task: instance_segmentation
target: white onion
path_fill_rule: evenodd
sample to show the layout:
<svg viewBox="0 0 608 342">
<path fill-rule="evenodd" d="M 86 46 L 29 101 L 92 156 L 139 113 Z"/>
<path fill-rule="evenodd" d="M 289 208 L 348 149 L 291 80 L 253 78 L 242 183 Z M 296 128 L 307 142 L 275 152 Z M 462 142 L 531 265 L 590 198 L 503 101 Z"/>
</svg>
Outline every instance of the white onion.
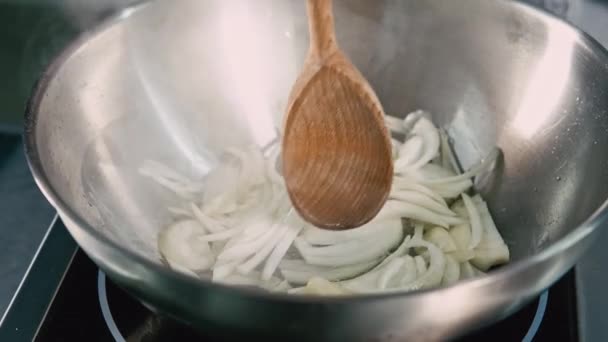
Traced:
<svg viewBox="0 0 608 342">
<path fill-rule="evenodd" d="M 263 247 L 265 243 L 272 239 L 277 234 L 280 227 L 276 225 L 272 226 L 269 225 L 267 230 L 257 238 L 252 241 L 246 241 L 245 243 L 235 244 L 228 247 L 221 252 L 218 256 L 218 260 L 233 260 L 243 258 L 255 253 L 258 249 Z"/>
<path fill-rule="evenodd" d="M 263 279 L 269 279 L 271 275 L 275 272 L 282 258 L 284 257 L 292 243 L 303 228 L 304 224 L 303 222 L 299 222 L 294 225 L 287 225 L 287 230 L 284 236 L 276 246 L 267 260 L 263 270 L 262 275 Z"/>
<path fill-rule="evenodd" d="M 442 215 L 453 216 L 457 215 L 449 209 L 445 204 L 443 205 L 435 201 L 431 198 L 422 193 L 413 191 L 403 190 L 398 190 L 390 192 L 389 198 L 401 201 L 410 203 L 414 203 L 423 207 L 438 214 Z"/>
<path fill-rule="evenodd" d="M 423 274 L 427 271 L 427 267 L 426 262 L 422 256 L 420 255 L 418 255 L 414 257 L 417 273 L 418 274 L 422 275 Z"/>
<path fill-rule="evenodd" d="M 460 218 L 447 215 L 438 214 L 423 207 L 415 204 L 393 200 L 387 200 L 384 206 L 377 215 L 377 218 L 386 219 L 394 219 L 404 217 L 406 217 L 420 221 L 429 223 L 447 228 L 451 224 L 457 224 L 463 221 Z"/>
<path fill-rule="evenodd" d="M 446 258 L 442 251 L 433 244 L 420 240 L 412 240 L 412 247 L 426 247 L 430 255 L 430 262 L 428 267 L 423 274 L 418 276 L 415 280 L 402 285 L 402 288 L 410 290 L 415 290 L 423 288 L 427 288 L 436 286 L 440 284 L 444 273 Z M 423 259 L 419 256 L 414 257 L 419 272 L 422 268 L 422 263 L 415 259 L 418 258 Z"/>
<path fill-rule="evenodd" d="M 301 253 L 303 258 L 310 264 L 324 266 L 341 266 L 350 265 L 367 261 L 373 260 L 383 255 L 387 254 L 387 251 L 396 246 L 403 238 L 403 229 L 389 229 L 370 240 L 357 240 L 337 245 L 331 250 L 331 254 L 324 253 L 327 251 L 320 251 L 320 249 L 330 247 L 313 247 L 298 238 L 295 241 L 295 245 Z M 347 253 L 353 249 L 351 242 L 355 242 L 360 248 L 354 253 Z"/>
<path fill-rule="evenodd" d="M 472 249 L 476 248 L 479 244 L 481 240 L 483 232 L 483 229 L 480 215 L 475 205 L 470 197 L 465 193 L 462 194 L 463 203 L 465 204 L 470 222 L 471 232 L 471 237 L 469 242 L 468 249 Z"/>
<path fill-rule="evenodd" d="M 462 262 L 461 264 L 460 262 L 460 267 L 461 279 L 466 279 L 473 278 L 475 275 L 472 265 L 468 262 Z"/>
<path fill-rule="evenodd" d="M 448 253 L 457 251 L 458 249 L 456 245 L 449 232 L 443 228 L 439 227 L 434 227 L 427 230 L 424 235 L 424 240 L 425 240 L 434 244 L 442 250 L 443 252 Z"/>
<path fill-rule="evenodd" d="M 412 181 L 399 175 L 395 175 L 393 179 L 393 187 L 391 191 L 406 190 L 410 190 L 414 191 L 419 192 L 431 198 L 440 204 L 447 205 L 443 197 L 439 195 L 435 192 L 421 184 Z"/>
<path fill-rule="evenodd" d="M 485 269 L 509 261 L 509 252 L 482 197 L 474 193 L 469 197 L 465 192 L 472 191 L 473 178 L 493 164 L 499 152 L 496 148 L 485 158 L 465 172 L 458 175 L 458 164 L 445 130 L 436 128 L 427 112 L 417 111 L 407 115 L 404 120 L 386 116 L 386 125 L 392 133 L 404 137 L 403 142 L 391 137 L 395 170 L 390 196 L 377 216 L 370 222 L 354 229 L 335 231 L 320 229 L 303 221 L 292 207 L 281 175 L 277 168 L 280 155 L 280 138 L 262 149 L 250 146 L 228 148 L 213 169 L 205 176 L 193 180 L 156 161 L 146 161 L 139 171 L 184 201 L 166 208 L 176 220 L 157 235 L 159 252 L 171 268 L 194 277 L 207 277 L 210 272 L 212 281 L 241 286 L 256 286 L 267 290 L 301 294 L 331 295 L 415 290 L 425 288 L 450 285 L 464 278 L 482 275 Z M 414 227 L 412 235 L 407 235 L 404 225 Z M 293 284 L 306 286 L 292 288 Z"/>
<path fill-rule="evenodd" d="M 450 285 L 455 283 L 459 280 L 460 276 L 460 264 L 452 257 L 448 254 L 446 256 L 446 260 L 445 271 L 442 280 L 442 285 Z"/>
<path fill-rule="evenodd" d="M 348 290 L 337 284 L 326 280 L 322 278 L 318 277 L 312 277 L 308 282 L 306 287 L 300 288 L 295 291 L 290 291 L 290 293 L 296 293 L 314 295 L 322 295 L 326 296 L 331 295 L 346 295 L 350 293 Z"/>
<path fill-rule="evenodd" d="M 309 225 L 303 231 L 300 237 L 305 240 L 310 244 L 321 245 L 330 245 L 357 239 L 363 239 L 371 237 L 386 229 L 395 229 L 395 227 L 401 227 L 401 223 L 400 219 L 386 220 L 379 220 L 377 218 L 364 225 L 353 229 L 343 230 L 330 230 L 322 229 Z"/>
<path fill-rule="evenodd" d="M 214 258 L 207 243 L 201 243 L 197 241 L 197 237 L 205 234 L 204 228 L 197 222 L 193 220 L 185 220 L 173 223 L 159 234 L 158 243 L 159 250 L 167 262 L 171 265 L 176 265 L 180 268 L 185 268 L 195 272 L 208 269 L 214 263 Z"/>
<path fill-rule="evenodd" d="M 394 133 L 400 134 L 404 134 L 405 130 L 403 124 L 403 120 L 389 115 L 388 115 L 386 116 L 385 117 L 385 124 L 390 131 Z"/>
<path fill-rule="evenodd" d="M 236 268 L 242 260 L 233 260 L 235 261 L 225 262 L 219 261 L 214 265 L 213 269 L 212 278 L 214 281 L 218 281 L 224 279 L 233 273 Z"/>
<path fill-rule="evenodd" d="M 281 273 L 285 278 L 285 279 L 294 284 L 306 284 L 312 277 L 317 276 L 332 281 L 336 281 L 348 279 L 355 277 L 373 268 L 378 262 L 378 260 L 339 267 L 332 267 L 311 265 L 302 260 L 297 260 L 283 259 L 280 264 L 279 267 Z"/>
<path fill-rule="evenodd" d="M 277 244 L 282 240 L 289 230 L 289 227 L 285 225 L 281 225 L 270 239 L 266 242 L 264 246 L 248 260 L 244 263 L 238 266 L 237 270 L 243 274 L 247 274 L 263 262 L 271 253 Z M 269 276 L 266 278 L 270 278 L 270 274 Z"/>
<path fill-rule="evenodd" d="M 406 284 L 413 282 L 416 278 L 418 274 L 417 273 L 417 269 L 415 261 L 413 257 L 409 255 L 406 255 L 403 257 L 404 259 L 403 271 L 402 276 L 399 285 L 400 287 Z"/>
<path fill-rule="evenodd" d="M 398 282 L 395 280 L 394 284 L 390 284 L 393 279 L 397 276 L 399 271 L 405 264 L 405 258 L 396 258 L 387 263 L 383 270 L 379 275 L 378 283 L 377 287 L 380 289 L 384 289 L 388 287 L 392 287 Z"/>
</svg>

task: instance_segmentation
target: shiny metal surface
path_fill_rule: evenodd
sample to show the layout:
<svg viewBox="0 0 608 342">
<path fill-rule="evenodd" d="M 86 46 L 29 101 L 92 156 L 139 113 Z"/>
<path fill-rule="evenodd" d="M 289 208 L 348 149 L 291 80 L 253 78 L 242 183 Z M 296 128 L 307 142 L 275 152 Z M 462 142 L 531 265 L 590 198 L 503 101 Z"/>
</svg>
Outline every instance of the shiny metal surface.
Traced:
<svg viewBox="0 0 608 342">
<path fill-rule="evenodd" d="M 605 290 L 608 285 L 608 275 L 605 271 L 605 264 L 608 259 L 608 250 L 605 246 L 608 242 L 608 229 L 603 228 L 594 238 L 593 246 L 586 253 L 582 255 L 575 269 L 576 278 L 578 320 L 579 333 L 581 341 L 608 341 L 608 332 L 603 314 L 605 309 L 608 305 L 608 297 Z M 580 5 L 567 17 L 570 21 L 593 36 L 604 46 L 608 46 L 608 1 L 585 0 L 587 1 L 579 1 Z"/>
<path fill-rule="evenodd" d="M 214 164 L 216 152 L 232 144 L 250 142 L 262 145 L 275 138 L 289 90 L 303 60 L 308 42 L 303 1 L 208 0 L 157 1 L 132 11 L 81 38 L 54 63 L 42 79 L 30 103 L 26 126 L 26 146 L 30 165 L 37 182 L 80 245 L 107 274 L 151 307 L 163 310 L 200 327 L 211 324 L 271 334 L 293 335 L 305 339 L 395 339 L 436 340 L 456 336 L 509 314 L 565 273 L 586 249 L 606 216 L 608 157 L 608 53 L 594 41 L 554 18 L 514 2 L 481 0 L 335 1 L 337 33 L 341 45 L 372 84 L 388 113 L 403 115 L 419 107 L 433 112 L 436 123 L 446 126 L 455 141 L 455 148 L 465 168 L 497 144 L 505 152 L 502 167 L 485 192 L 498 226 L 511 250 L 513 262 L 483 278 L 462 282 L 452 287 L 407 294 L 380 295 L 357 298 L 298 298 L 226 287 L 190 279 L 161 266 L 155 248 L 155 233 L 168 220 L 164 208 L 172 201 L 136 173 L 144 158 L 160 159 L 191 175 L 202 175 Z"/>
</svg>

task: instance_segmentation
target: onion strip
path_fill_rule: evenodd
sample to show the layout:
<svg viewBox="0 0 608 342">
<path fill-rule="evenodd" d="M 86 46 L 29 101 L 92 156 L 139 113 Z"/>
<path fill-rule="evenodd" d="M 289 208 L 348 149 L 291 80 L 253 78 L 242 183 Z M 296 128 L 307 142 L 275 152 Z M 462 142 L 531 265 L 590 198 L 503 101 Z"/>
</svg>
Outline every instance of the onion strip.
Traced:
<svg viewBox="0 0 608 342">
<path fill-rule="evenodd" d="M 479 213 L 475 205 L 472 200 L 466 193 L 462 193 L 462 198 L 468 213 L 469 218 L 470 222 L 471 232 L 471 238 L 469 242 L 468 249 L 472 249 L 476 248 L 479 244 L 482 238 L 483 230 L 484 229 L 481 222 L 481 218 Z"/>
<path fill-rule="evenodd" d="M 138 172 L 178 196 L 180 202 L 167 208 L 172 223 L 157 235 L 159 253 L 167 265 L 177 271 L 196 277 L 211 276 L 212 281 L 242 286 L 255 286 L 271 291 L 306 294 L 331 295 L 366 292 L 412 291 L 417 289 L 450 285 L 461 279 L 483 274 L 482 270 L 509 261 L 509 251 L 498 231 L 486 204 L 480 196 L 474 193 L 473 180 L 492 166 L 500 151 L 496 149 L 462 173 L 445 129 L 436 127 L 426 112 L 414 111 L 402 119 L 386 115 L 385 124 L 394 135 L 391 139 L 394 171 L 390 197 L 373 220 L 358 228 L 342 231 L 330 231 L 314 227 L 302 220 L 292 206 L 279 167 L 280 135 L 264 148 L 253 146 L 232 146 L 226 149 L 216 165 L 206 174 L 191 179 L 158 162 L 146 160 Z M 408 230 L 413 224 L 413 234 Z"/>
</svg>

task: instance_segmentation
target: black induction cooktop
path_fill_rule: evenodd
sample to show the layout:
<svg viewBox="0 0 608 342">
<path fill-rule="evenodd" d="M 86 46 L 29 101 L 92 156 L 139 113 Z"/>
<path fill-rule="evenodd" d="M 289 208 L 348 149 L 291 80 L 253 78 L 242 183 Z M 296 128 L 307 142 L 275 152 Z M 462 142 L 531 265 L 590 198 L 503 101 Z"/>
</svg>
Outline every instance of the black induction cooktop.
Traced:
<svg viewBox="0 0 608 342">
<path fill-rule="evenodd" d="M 77 248 L 60 220 L 56 218 L 7 312 L 0 323 L 0 341 L 36 341 L 40 342 L 73 341 L 143 341 L 147 342 L 164 341 L 240 341 L 251 336 L 241 336 L 238 331 L 226 332 L 204 327 L 193 328 L 161 314 L 154 313 L 111 282 L 81 250 Z M 475 341 L 579 341 L 577 321 L 577 312 L 575 276 L 573 269 L 540 296 L 517 312 L 499 322 L 456 340 L 460 342 Z"/>
</svg>

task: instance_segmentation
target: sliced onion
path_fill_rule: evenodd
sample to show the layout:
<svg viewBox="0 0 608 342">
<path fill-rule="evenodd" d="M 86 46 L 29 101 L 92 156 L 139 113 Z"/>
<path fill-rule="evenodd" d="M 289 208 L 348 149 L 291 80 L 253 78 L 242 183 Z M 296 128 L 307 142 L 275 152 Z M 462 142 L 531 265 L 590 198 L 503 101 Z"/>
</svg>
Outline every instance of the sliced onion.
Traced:
<svg viewBox="0 0 608 342">
<path fill-rule="evenodd" d="M 394 169 L 398 172 L 406 172 L 410 169 L 415 169 L 415 164 L 424 156 L 425 150 L 425 143 L 422 136 L 413 136 L 408 139 L 399 147 L 397 160 L 394 163 Z"/>
<path fill-rule="evenodd" d="M 461 199 L 457 199 L 450 207 L 453 212 L 455 212 L 458 216 L 469 219 L 468 218 L 468 213 L 466 208 L 462 200 Z"/>
<path fill-rule="evenodd" d="M 440 138 L 437 129 L 429 119 L 421 117 L 415 125 L 413 129 L 414 133 L 423 137 L 424 145 L 424 150 L 422 155 L 412 167 L 417 168 L 429 163 L 434 157 L 438 155 L 439 151 L 440 143 Z"/>
<path fill-rule="evenodd" d="M 295 245 L 302 254 L 303 258 L 310 264 L 324 266 L 344 266 L 373 260 L 386 254 L 388 250 L 394 247 L 402 240 L 403 235 L 403 231 L 400 227 L 399 229 L 389 230 L 374 239 L 368 241 L 368 243 L 354 254 L 338 254 L 327 256 L 312 255 L 309 253 L 302 253 L 302 250 L 306 251 L 306 249 L 302 249 L 302 240 L 295 239 Z"/>
<path fill-rule="evenodd" d="M 244 219 L 241 223 L 243 226 L 243 233 L 230 240 L 230 244 L 227 248 L 235 244 L 239 244 L 253 241 L 258 239 L 264 235 L 268 233 L 269 229 L 273 227 L 277 227 L 273 222 L 273 218 L 265 215 L 255 215 Z"/>
<path fill-rule="evenodd" d="M 405 174 L 423 183 L 427 183 L 431 184 L 436 183 L 444 184 L 453 182 L 454 177 L 457 177 L 458 175 L 452 171 L 446 169 L 439 165 L 433 164 L 427 164 L 417 169 L 411 170 L 406 173 Z"/>
<path fill-rule="evenodd" d="M 450 234 L 446 229 L 439 227 L 434 227 L 427 230 L 424 235 L 424 239 L 434 244 L 441 249 L 444 253 L 454 252 L 458 249 Z"/>
<path fill-rule="evenodd" d="M 204 180 L 204 190 L 202 198 L 202 201 L 204 205 L 211 203 L 219 196 L 229 193 L 233 194 L 237 192 L 238 183 L 233 181 L 239 176 L 239 166 L 235 163 L 223 163 L 208 173 Z"/>
<path fill-rule="evenodd" d="M 383 269 L 387 267 L 390 263 L 386 263 L 382 267 L 378 267 L 373 270 L 363 274 L 355 278 L 339 282 L 341 286 L 351 291 L 363 293 L 376 292 L 378 291 L 378 280 Z"/>
<path fill-rule="evenodd" d="M 167 262 L 171 268 L 172 269 L 180 272 L 186 275 L 197 278 L 199 277 L 198 274 L 187 268 L 182 266 L 182 265 L 175 263 L 173 263 L 167 260 Z"/>
<path fill-rule="evenodd" d="M 323 255 L 320 256 L 308 253 L 306 249 L 302 249 L 298 244 L 300 240 L 296 239 L 294 243 L 306 261 L 310 264 L 322 266 L 345 266 L 373 260 L 381 256 L 386 255 L 389 250 L 397 245 L 403 238 L 403 230 L 400 226 L 395 229 L 387 229 L 381 234 L 374 238 L 369 240 L 365 245 L 361 245 L 360 249 L 356 250 L 351 254 L 335 254 L 331 256 Z"/>
<path fill-rule="evenodd" d="M 158 249 L 161 254 L 169 264 L 174 266 L 178 265 L 192 271 L 201 271 L 210 268 L 214 261 L 214 257 L 208 244 L 198 242 L 197 237 L 206 233 L 205 231 L 197 221 L 191 220 L 182 220 L 174 223 L 165 229 L 161 231 L 158 237 Z"/>
<path fill-rule="evenodd" d="M 404 255 L 404 260 L 403 271 L 399 286 L 401 286 L 400 287 L 404 285 L 412 282 L 416 279 L 417 275 L 417 270 L 416 263 L 413 257 L 409 255 Z"/>
<path fill-rule="evenodd" d="M 234 272 L 234 271 L 238 265 L 243 260 L 236 260 L 234 261 L 233 261 L 221 263 L 219 261 L 213 266 L 212 279 L 214 281 L 218 281 L 224 279 Z"/>
<path fill-rule="evenodd" d="M 189 222 L 197 231 L 173 235 L 176 240 L 165 246 L 168 237 L 159 234 L 159 250 L 169 265 L 178 271 L 194 276 L 203 271 L 212 269 L 212 280 L 236 285 L 257 286 L 272 291 L 294 293 L 335 295 L 355 292 L 406 291 L 451 284 L 463 277 L 481 274 L 490 267 L 508 261 L 509 252 L 493 221 L 486 204 L 479 195 L 469 197 L 465 192 L 471 189 L 474 178 L 494 162 L 498 154 L 494 151 L 466 172 L 457 175 L 458 164 L 452 151 L 446 133 L 436 128 L 425 112 L 415 111 L 403 120 L 387 116 L 386 124 L 392 132 L 406 136 L 403 144 L 392 137 L 395 172 L 390 197 L 374 220 L 359 228 L 343 231 L 329 231 L 310 226 L 294 214 L 277 162 L 280 157 L 279 138 L 264 151 L 254 146 L 227 149 L 227 157 L 201 181 L 193 181 L 161 164 L 148 163 L 140 172 L 183 198 L 185 203 L 169 210 L 181 220 Z M 402 220 L 414 223 L 414 234 L 405 236 Z M 180 254 L 187 255 L 188 262 L 176 262 Z M 463 197 L 449 208 L 445 201 Z M 307 285 L 292 289 L 289 283 Z M 286 259 L 286 255 L 303 258 L 298 260 Z"/>
<path fill-rule="evenodd" d="M 275 291 L 283 289 L 286 290 L 290 288 L 288 284 L 282 280 L 276 277 L 272 277 L 271 279 L 267 280 L 260 280 L 260 276 L 259 272 L 251 272 L 249 275 L 245 275 L 238 273 L 233 273 L 229 275 L 221 280 L 224 283 L 235 285 L 248 286 L 254 286 L 264 288 L 271 291 Z"/>
<path fill-rule="evenodd" d="M 404 217 L 414 219 L 420 221 L 429 223 L 447 228 L 451 223 L 454 224 L 461 222 L 460 218 L 437 214 L 423 207 L 410 203 L 393 200 L 388 200 L 375 218 L 382 219 L 395 219 Z"/>
<path fill-rule="evenodd" d="M 352 290 L 366 292 L 375 291 L 379 283 L 379 278 L 387 266 L 396 259 L 407 252 L 409 244 L 411 240 L 411 236 L 407 236 L 395 251 L 388 256 L 383 261 L 368 272 L 355 278 L 344 281 L 342 284 L 346 287 Z M 421 225 L 418 226 L 422 229 Z"/>
<path fill-rule="evenodd" d="M 491 241 L 496 244 L 504 244 L 504 241 L 497 228 L 487 206 L 486 202 L 482 200 L 480 196 L 476 195 L 472 199 L 480 215 L 485 232 L 486 237 L 485 241 Z"/>
<path fill-rule="evenodd" d="M 484 233 L 480 242 L 475 250 L 475 257 L 470 261 L 473 265 L 484 271 L 486 271 L 493 266 L 503 264 L 508 262 L 510 258 L 510 253 L 508 247 L 504 242 L 498 231 L 490 214 L 486 204 L 480 197 L 472 199 L 476 204 L 475 206 L 479 211 L 483 221 Z"/>
<path fill-rule="evenodd" d="M 390 131 L 397 134 L 404 134 L 405 132 L 402 119 L 397 118 L 389 115 L 384 115 L 385 124 Z"/>
<path fill-rule="evenodd" d="M 470 179 L 466 179 L 461 181 L 452 183 L 438 184 L 427 184 L 428 187 L 444 198 L 451 199 L 459 197 L 461 193 L 468 191 L 473 185 L 473 183 Z"/>
<path fill-rule="evenodd" d="M 355 277 L 373 268 L 379 262 L 376 260 L 362 263 L 339 267 L 334 267 L 310 265 L 302 260 L 293 260 L 285 259 L 280 262 L 279 270 L 286 280 L 294 284 L 306 284 L 310 278 L 317 276 L 332 281 L 336 281 L 348 279 Z"/>
<path fill-rule="evenodd" d="M 461 279 L 467 279 L 475 277 L 476 275 L 472 265 L 468 262 L 463 262 L 461 263 L 460 264 L 460 269 Z"/>
<path fill-rule="evenodd" d="M 418 241 L 423 239 L 424 228 L 424 224 L 420 222 L 414 222 L 414 233 L 412 237 L 412 240 L 414 240 Z"/>
<path fill-rule="evenodd" d="M 414 259 L 417 271 L 417 274 L 421 274 L 420 275 L 424 274 L 427 270 L 426 262 L 422 256 L 418 255 L 414 257 Z"/>
<path fill-rule="evenodd" d="M 406 115 L 402 122 L 402 126 L 405 134 L 408 135 L 412 134 L 414 128 L 420 119 L 424 117 L 428 117 L 430 115 L 426 112 L 421 110 L 417 110 L 412 112 L 411 112 Z"/>
<path fill-rule="evenodd" d="M 291 287 L 291 286 L 287 280 L 284 280 L 280 282 L 280 283 L 273 287 L 269 288 L 270 291 L 277 292 L 285 292 L 292 288 Z"/>
<path fill-rule="evenodd" d="M 217 260 L 233 260 L 237 259 L 244 258 L 256 252 L 260 248 L 276 234 L 279 229 L 279 226 L 273 226 L 268 228 L 268 230 L 258 238 L 254 240 L 243 243 L 235 244 L 225 249 L 218 255 Z"/>
<path fill-rule="evenodd" d="M 492 267 L 492 266 L 499 265 L 509 262 L 509 250 L 507 246 L 503 244 L 498 245 L 478 247 L 475 251 L 475 256 L 470 261 L 473 265 L 484 271 L 486 271 Z"/>
<path fill-rule="evenodd" d="M 204 227 L 208 230 L 214 233 L 216 233 L 224 230 L 222 226 L 218 224 L 211 219 L 199 209 L 197 205 L 193 203 L 191 203 L 191 209 L 193 213 L 196 218 L 201 224 Z"/>
<path fill-rule="evenodd" d="M 216 233 L 209 234 L 202 236 L 199 237 L 199 240 L 209 242 L 225 240 L 235 236 L 242 233 L 244 229 L 244 227 L 234 227 L 236 228 L 232 228 Z"/>
<path fill-rule="evenodd" d="M 408 235 L 396 249 L 379 264 L 375 267 L 374 266 L 374 270 L 383 267 L 389 262 L 396 258 L 400 257 L 404 255 L 408 252 L 409 248 L 409 245 L 412 238 L 412 236 Z M 422 227 L 420 224 L 420 228 L 422 229 Z"/>
<path fill-rule="evenodd" d="M 390 191 L 403 190 L 412 190 L 423 194 L 431 198 L 440 204 L 447 205 L 443 197 L 438 194 L 427 187 L 418 183 L 415 183 L 409 179 L 396 175 L 393 180 L 393 189 Z"/>
<path fill-rule="evenodd" d="M 456 214 L 449 209 L 445 204 L 443 205 L 439 203 L 419 192 L 403 190 L 399 190 L 390 192 L 389 198 L 422 206 L 423 207 L 438 214 L 449 216 L 456 216 Z"/>
<path fill-rule="evenodd" d="M 445 254 L 449 255 L 453 258 L 459 263 L 463 262 L 467 262 L 471 260 L 476 256 L 475 251 L 471 250 L 459 250 Z"/>
<path fill-rule="evenodd" d="M 464 251 L 469 249 L 471 237 L 471 229 L 469 223 L 457 225 L 449 229 L 449 233 L 456 246 L 458 250 Z"/>
<path fill-rule="evenodd" d="M 340 286 L 339 284 L 333 283 L 319 277 L 312 277 L 309 281 L 305 287 L 300 291 L 298 293 L 314 295 L 345 295 L 350 294 L 350 291 Z"/>
<path fill-rule="evenodd" d="M 237 269 L 240 273 L 245 275 L 249 273 L 255 268 L 263 262 L 271 253 L 275 247 L 283 238 L 287 234 L 289 227 L 285 225 L 279 225 L 278 229 L 276 229 L 274 236 L 271 237 L 260 250 L 259 250 L 246 262 L 238 266 Z M 270 275 L 265 279 L 263 280 L 268 280 L 270 277 Z"/>
<path fill-rule="evenodd" d="M 431 179 L 421 179 L 422 183 L 427 185 L 434 184 L 441 184 L 459 182 L 465 180 L 469 180 L 477 175 L 481 171 L 488 168 L 492 164 L 496 161 L 500 153 L 500 149 L 494 148 L 489 152 L 487 156 L 480 161 L 480 162 L 472 167 L 467 171 L 461 174 L 454 176 Z M 429 168 L 436 167 L 436 165 L 429 164 L 424 167 Z M 420 178 L 420 171 L 418 174 Z"/>
<path fill-rule="evenodd" d="M 471 233 L 471 237 L 469 242 L 468 249 L 473 249 L 478 246 L 482 238 L 484 228 L 483 228 L 480 215 L 475 204 L 473 202 L 471 198 L 465 193 L 463 193 L 462 198 L 468 213 L 468 216 L 470 221 Z"/>
<path fill-rule="evenodd" d="M 168 207 L 168 211 L 175 215 L 183 216 L 189 218 L 195 218 L 192 213 L 192 212 L 182 208 L 176 207 Z"/>
<path fill-rule="evenodd" d="M 379 275 L 377 287 L 380 289 L 384 289 L 390 287 L 392 287 L 398 283 L 398 279 L 395 279 L 399 271 L 405 264 L 405 259 L 401 258 L 395 258 L 386 264 L 382 271 Z"/>
<path fill-rule="evenodd" d="M 269 279 L 277 268 L 282 258 L 284 257 L 292 243 L 303 228 L 304 224 L 303 222 L 297 222 L 292 225 L 288 225 L 287 231 L 285 235 L 274 249 L 271 254 L 267 260 L 262 273 L 262 279 Z"/>
<path fill-rule="evenodd" d="M 377 217 L 377 218 L 362 226 L 353 229 L 343 230 L 332 230 L 322 229 L 309 225 L 303 231 L 300 237 L 310 244 L 321 245 L 330 245 L 356 239 L 364 239 L 378 234 L 382 231 L 388 229 L 397 229 L 402 226 L 400 219 L 383 220 Z"/>
<path fill-rule="evenodd" d="M 449 233 L 456 246 L 456 250 L 449 253 L 451 257 L 452 257 L 459 262 L 466 262 L 470 260 L 475 256 L 475 252 L 468 248 L 471 238 L 471 230 L 470 225 L 465 223 L 465 224 L 456 225 L 449 230 Z"/>
<path fill-rule="evenodd" d="M 412 247 L 425 247 L 428 249 L 430 256 L 430 263 L 424 274 L 418 276 L 414 281 L 407 283 L 402 286 L 402 289 L 407 290 L 415 290 L 423 288 L 433 287 L 439 285 L 443 277 L 446 262 L 445 257 L 441 250 L 433 244 L 420 240 L 416 240 L 412 239 Z M 419 266 L 417 261 L 417 267 Z"/>
<path fill-rule="evenodd" d="M 458 262 L 453 258 L 449 255 L 446 255 L 446 260 L 445 271 L 441 282 L 443 286 L 444 285 L 450 285 L 455 283 L 459 280 L 460 276 L 460 266 Z"/>
<path fill-rule="evenodd" d="M 398 158 L 400 146 L 401 146 L 401 142 L 400 142 L 393 138 L 391 138 L 391 151 L 392 151 L 391 155 L 393 160 L 395 160 Z"/>
</svg>

